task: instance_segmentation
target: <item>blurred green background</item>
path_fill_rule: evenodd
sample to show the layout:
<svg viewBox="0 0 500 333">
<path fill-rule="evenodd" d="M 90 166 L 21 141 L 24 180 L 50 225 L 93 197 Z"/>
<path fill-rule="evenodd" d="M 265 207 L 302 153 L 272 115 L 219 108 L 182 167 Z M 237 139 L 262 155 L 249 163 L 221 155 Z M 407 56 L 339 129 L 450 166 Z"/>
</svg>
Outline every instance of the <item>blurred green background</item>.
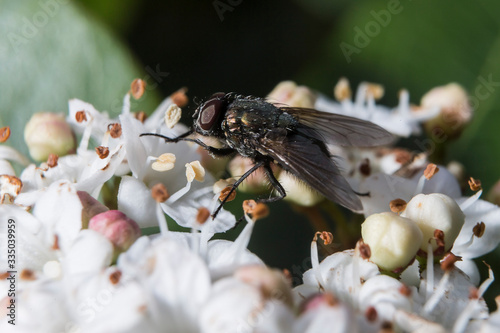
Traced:
<svg viewBox="0 0 500 333">
<path fill-rule="evenodd" d="M 136 110 L 152 111 L 159 101 L 181 87 L 188 87 L 190 98 L 201 99 L 219 90 L 264 96 L 280 81 L 290 79 L 332 96 L 332 88 L 341 75 L 347 77 L 355 88 L 360 81 L 380 82 L 387 89 L 382 104 L 395 106 L 399 89 L 409 89 L 412 103 L 418 104 L 423 94 L 435 86 L 457 81 L 466 88 L 476 107 L 475 119 L 458 140 L 446 142 L 444 153 L 438 157 L 442 163 L 456 159 L 464 164 L 468 174 L 481 179 L 487 192 L 500 177 L 500 139 L 496 136 L 500 122 L 500 2 L 463 0 L 431 2 L 405 0 L 399 1 L 361 0 L 357 1 L 299 0 L 254 1 L 234 0 L 207 1 L 97 0 L 47 0 L 25 1 L 0 0 L 0 126 L 11 125 L 13 142 L 21 151 L 27 151 L 22 140 L 22 129 L 32 113 L 43 110 L 67 112 L 67 99 L 78 97 L 114 115 L 120 112 L 122 97 L 135 77 L 144 78 L 148 84 L 146 96 L 131 107 Z M 250 248 L 274 266 L 287 268 L 296 276 L 310 265 L 308 258 L 313 229 L 285 203 L 275 203 L 271 208 L 275 214 L 257 224 Z M 499 256 L 489 255 L 486 259 L 500 276 Z M 496 282 L 488 294 L 488 303 L 493 305 L 493 296 L 500 294 L 500 283 Z M 423 137 L 404 141 L 413 150 Z"/>
</svg>

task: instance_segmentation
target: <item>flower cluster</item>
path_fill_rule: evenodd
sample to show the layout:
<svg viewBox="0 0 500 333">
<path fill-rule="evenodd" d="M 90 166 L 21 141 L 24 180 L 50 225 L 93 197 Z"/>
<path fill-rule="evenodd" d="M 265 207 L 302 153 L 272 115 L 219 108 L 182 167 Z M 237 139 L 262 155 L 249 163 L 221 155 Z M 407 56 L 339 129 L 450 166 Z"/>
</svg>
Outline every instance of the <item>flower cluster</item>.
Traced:
<svg viewBox="0 0 500 333">
<path fill-rule="evenodd" d="M 312 268 L 303 274 L 300 285 L 293 286 L 290 273 L 270 268 L 247 248 L 255 223 L 268 213 L 266 206 L 249 200 L 242 203 L 246 224 L 234 242 L 212 238 L 235 227 L 240 221 L 225 208 L 211 216 L 236 179 L 217 180 L 214 176 L 227 161 L 214 162 L 198 147 L 183 141 L 166 145 L 161 137 L 140 135 L 147 132 L 173 138 L 187 130 L 179 121 L 182 107 L 188 102 L 183 89 L 164 100 L 150 116 L 130 111 L 130 98 L 141 98 L 145 82 L 136 79 L 124 98 L 122 113 L 115 119 L 80 100 L 70 100 L 68 117 L 46 113 L 35 115 L 25 128 L 25 138 L 32 158 L 42 163 L 32 165 L 27 158 L 6 144 L 11 130 L 7 127 L 0 130 L 0 318 L 1 332 L 68 332 L 371 332 L 390 331 L 413 332 L 494 332 L 500 328 L 500 311 L 490 313 L 482 296 L 494 278 L 491 268 L 489 278 L 482 282 L 473 259 L 493 250 L 500 242 L 500 208 L 481 199 L 481 183 L 471 178 L 469 184 L 475 195 L 463 197 L 455 168 L 429 164 L 425 153 L 415 154 L 397 147 L 355 148 L 330 147 L 341 163 L 346 179 L 360 196 L 366 221 L 361 225 L 362 238 L 354 248 L 327 256 L 321 261 L 317 243 L 332 244 L 333 234 L 318 231 L 311 244 Z M 394 134 L 395 138 L 418 134 L 424 122 L 426 130 L 461 131 L 473 112 L 464 105 L 463 90 L 456 85 L 437 88 L 422 99 L 421 107 L 410 106 L 408 91 L 401 92 L 398 106 L 392 110 L 374 103 L 384 94 L 381 85 L 361 83 L 353 102 L 348 81 L 342 78 L 333 91 L 338 103 L 288 81 L 278 85 L 268 98 L 276 103 L 337 113 L 372 121 Z M 293 203 L 312 207 L 324 198 L 278 168 L 275 171 Z M 251 167 L 249 161 L 238 157 L 229 162 L 229 170 L 235 179 Z M 253 191 L 265 189 L 264 174 L 258 172 L 241 187 Z M 6 243 L 8 224 L 15 224 L 15 249 Z M 189 232 L 172 231 L 173 222 Z M 154 226 L 159 233 L 143 235 Z M 454 126 L 446 127 L 451 116 Z"/>
</svg>

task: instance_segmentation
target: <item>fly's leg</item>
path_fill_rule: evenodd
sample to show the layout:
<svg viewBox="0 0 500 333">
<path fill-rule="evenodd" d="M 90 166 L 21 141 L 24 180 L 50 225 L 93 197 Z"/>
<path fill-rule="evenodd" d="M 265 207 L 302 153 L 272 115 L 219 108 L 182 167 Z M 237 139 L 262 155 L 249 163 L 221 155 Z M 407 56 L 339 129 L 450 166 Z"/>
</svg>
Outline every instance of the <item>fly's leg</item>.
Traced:
<svg viewBox="0 0 500 333">
<path fill-rule="evenodd" d="M 271 168 L 269 162 L 268 162 L 264 164 L 264 168 L 266 175 L 274 189 L 276 189 L 279 194 L 279 196 L 272 197 L 264 199 L 260 199 L 256 201 L 260 202 L 264 203 L 277 201 L 282 199 L 286 197 L 286 192 L 282 186 L 279 182 L 275 177 Z"/>
<path fill-rule="evenodd" d="M 171 138 L 157 133 L 144 133 L 139 136 L 153 136 L 161 138 L 168 142 L 176 143 L 180 141 L 184 141 L 193 142 L 199 145 L 210 153 L 216 156 L 221 157 L 227 156 L 233 154 L 235 151 L 231 148 L 217 148 L 209 146 L 202 141 L 197 139 L 186 138 L 194 132 L 189 131 L 175 138 Z"/>
<path fill-rule="evenodd" d="M 258 162 L 251 168 L 242 175 L 232 186 L 230 190 L 227 195 L 226 195 L 212 215 L 212 219 L 214 219 L 222 208 L 222 207 L 231 195 L 244 180 L 260 167 L 266 163 L 263 161 L 259 161 L 261 162 Z"/>
</svg>

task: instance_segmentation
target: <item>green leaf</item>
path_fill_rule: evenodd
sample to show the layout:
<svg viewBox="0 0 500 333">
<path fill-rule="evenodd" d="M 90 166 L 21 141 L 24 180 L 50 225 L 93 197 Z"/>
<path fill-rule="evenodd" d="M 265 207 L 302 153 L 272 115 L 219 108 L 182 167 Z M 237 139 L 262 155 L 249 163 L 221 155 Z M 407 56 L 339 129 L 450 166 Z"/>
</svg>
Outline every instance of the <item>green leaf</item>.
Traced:
<svg viewBox="0 0 500 333">
<path fill-rule="evenodd" d="M 112 115 L 116 115 L 120 112 L 123 98 L 134 78 L 141 77 L 151 84 L 143 98 L 144 102 L 132 104 L 134 109 L 152 110 L 158 101 L 154 89 L 158 84 L 149 73 L 157 70 L 149 67 L 139 70 L 132 57 L 123 45 L 114 39 L 112 35 L 96 21 L 81 12 L 68 0 L 17 1 L 0 0 L 0 88 L 0 126 L 11 126 L 12 135 L 8 143 L 23 152 L 28 153 L 23 138 L 24 127 L 32 114 L 41 111 L 49 111 L 67 113 L 67 101 L 72 98 L 78 98 L 93 104 L 99 111 L 107 111 Z"/>
</svg>

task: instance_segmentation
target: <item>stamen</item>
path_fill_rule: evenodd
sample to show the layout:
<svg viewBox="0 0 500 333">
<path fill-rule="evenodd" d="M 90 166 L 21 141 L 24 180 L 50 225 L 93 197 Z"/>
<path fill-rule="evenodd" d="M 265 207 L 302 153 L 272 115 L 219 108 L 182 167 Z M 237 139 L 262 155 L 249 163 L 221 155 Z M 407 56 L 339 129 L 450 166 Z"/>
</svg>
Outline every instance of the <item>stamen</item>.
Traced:
<svg viewBox="0 0 500 333">
<path fill-rule="evenodd" d="M 86 121 L 84 132 L 83 132 L 77 152 L 79 154 L 86 152 L 88 148 L 91 135 L 92 132 L 93 120 L 92 116 L 88 113 L 84 111 L 78 111 L 76 114 L 76 118 L 77 122 L 81 122 Z"/>
<path fill-rule="evenodd" d="M 35 272 L 29 269 L 23 269 L 20 273 L 20 279 L 24 280 L 28 280 L 31 281 L 36 280 Z"/>
<path fill-rule="evenodd" d="M 140 99 L 143 95 L 145 91 L 146 87 L 146 83 L 144 80 L 140 79 L 136 79 L 131 83 L 130 92 L 134 98 L 135 99 L 137 100 Z"/>
<path fill-rule="evenodd" d="M 481 181 L 479 179 L 475 179 L 472 177 L 471 176 L 468 182 L 469 185 L 471 190 L 473 191 L 477 191 L 482 190 L 482 188 Z"/>
<path fill-rule="evenodd" d="M 371 250 L 368 244 L 365 244 L 365 243 L 361 241 L 358 248 L 359 250 L 359 256 L 364 259 L 367 260 L 371 257 Z"/>
<path fill-rule="evenodd" d="M 427 301 L 431 297 L 434 287 L 434 262 L 432 246 L 430 242 L 430 240 L 427 247 L 427 277 L 426 281 L 425 298 Z"/>
<path fill-rule="evenodd" d="M 409 96 L 409 92 L 405 89 L 404 89 L 399 92 L 399 100 L 398 104 L 397 109 L 400 114 L 404 116 L 408 116 L 410 112 Z"/>
<path fill-rule="evenodd" d="M 321 274 L 319 267 L 320 264 L 319 259 L 318 253 L 317 242 L 318 235 L 321 235 L 321 232 L 316 232 L 316 233 L 311 244 L 311 257 L 312 269 L 318 283 L 318 286 L 320 290 L 324 290 L 324 286 L 326 285 Z"/>
<path fill-rule="evenodd" d="M 7 141 L 10 136 L 11 132 L 10 127 L 7 126 L 5 127 L 0 128 L 0 143 L 3 143 Z"/>
<path fill-rule="evenodd" d="M 54 240 L 53 244 L 51 248 L 53 250 L 58 250 L 60 249 L 59 242 L 59 237 L 56 233 L 54 236 Z"/>
<path fill-rule="evenodd" d="M 174 154 L 170 153 L 164 153 L 157 158 L 156 161 L 152 163 L 152 169 L 156 171 L 162 172 L 167 171 L 173 169 L 175 165 L 176 157 Z"/>
<path fill-rule="evenodd" d="M 323 240 L 324 244 L 324 245 L 328 245 L 332 243 L 333 241 L 333 237 L 332 233 L 324 231 L 320 233 L 319 237 Z"/>
<path fill-rule="evenodd" d="M 50 153 L 47 160 L 47 165 L 49 168 L 53 168 L 57 166 L 58 164 L 58 155 Z"/>
<path fill-rule="evenodd" d="M 20 193 L 23 185 L 21 180 L 15 176 L 5 175 L 0 175 L 0 203 L 12 203 L 13 199 Z"/>
<path fill-rule="evenodd" d="M 75 120 L 79 123 L 81 123 L 88 120 L 87 119 L 86 112 L 83 110 L 76 112 L 75 116 Z"/>
<path fill-rule="evenodd" d="M 239 235 L 230 247 L 230 248 L 226 253 L 227 257 L 226 261 L 229 265 L 233 263 L 238 262 L 240 257 L 248 246 L 250 239 L 255 223 L 246 213 L 244 216 L 247 223 Z M 222 260 L 226 258 L 220 258 Z"/>
<path fill-rule="evenodd" d="M 474 204 L 480 197 L 483 191 L 481 188 L 478 192 L 477 192 L 472 196 L 467 199 L 459 205 L 461 210 L 464 211 Z"/>
<path fill-rule="evenodd" d="M 382 85 L 373 83 L 367 83 L 366 86 L 367 95 L 371 97 L 375 100 L 378 100 L 382 98 L 384 94 L 384 88 Z"/>
<path fill-rule="evenodd" d="M 119 270 L 117 270 L 110 274 L 109 279 L 111 283 L 111 284 L 115 285 L 119 283 L 122 275 L 122 272 Z"/>
<path fill-rule="evenodd" d="M 473 233 L 477 238 L 481 238 L 483 235 L 485 231 L 485 223 L 481 221 L 482 222 L 478 222 L 473 228 Z"/>
<path fill-rule="evenodd" d="M 368 176 L 371 174 L 371 170 L 370 161 L 368 158 L 365 158 L 359 167 L 359 169 L 360 173 L 364 176 Z"/>
<path fill-rule="evenodd" d="M 454 269 L 455 267 L 455 263 L 462 260 L 462 257 L 454 255 L 453 253 L 449 253 L 440 264 L 442 270 L 446 272 L 446 271 L 450 271 Z"/>
<path fill-rule="evenodd" d="M 194 180 L 196 180 L 203 183 L 205 174 L 205 169 L 201 165 L 199 161 L 194 161 L 189 163 L 185 164 L 186 168 L 186 176 L 188 180 L 189 184 L 190 183 Z"/>
<path fill-rule="evenodd" d="M 232 186 L 227 186 L 221 191 L 219 196 L 219 200 L 222 201 L 225 199 L 225 202 L 229 202 L 235 199 L 236 195 L 236 191 L 234 190 L 232 190 Z M 228 198 L 228 194 L 230 193 L 231 191 L 231 193 Z"/>
<path fill-rule="evenodd" d="M 188 96 L 187 98 L 186 93 L 188 89 L 185 87 L 183 87 L 172 94 L 170 97 L 171 98 L 173 103 L 182 108 L 183 107 L 187 105 L 189 101 Z"/>
<path fill-rule="evenodd" d="M 175 104 L 171 104 L 168 108 L 165 113 L 164 121 L 168 128 L 172 128 L 178 123 L 181 118 L 182 114 L 182 111 L 180 107 Z"/>
<path fill-rule="evenodd" d="M 458 317 L 453 327 L 453 333 L 463 333 L 466 329 L 470 320 L 474 315 L 476 311 L 478 302 L 482 297 L 484 293 L 494 280 L 494 275 L 492 270 L 490 266 L 485 263 L 487 265 L 489 273 L 489 277 L 482 283 L 478 289 L 473 292 L 472 298 L 470 297 L 468 304 Z"/>
<path fill-rule="evenodd" d="M 445 271 L 445 272 L 438 285 L 436 289 L 433 293 L 431 297 L 427 299 L 426 303 L 425 303 L 423 308 L 423 312 L 425 315 L 429 315 L 431 313 L 442 298 L 447 290 L 446 287 L 449 281 L 450 273 L 450 271 Z M 431 265 L 427 265 L 427 269 L 429 270 L 429 266 L 433 266 L 431 262 Z"/>
<path fill-rule="evenodd" d="M 119 138 L 122 134 L 122 128 L 120 124 L 118 123 L 113 123 L 108 125 L 107 130 L 108 130 L 111 137 L 117 139 L 115 138 Z"/>
<path fill-rule="evenodd" d="M 109 148 L 107 147 L 99 146 L 95 148 L 95 150 L 100 159 L 104 159 L 109 156 Z"/>
<path fill-rule="evenodd" d="M 159 203 L 164 202 L 168 199 L 170 198 L 170 196 L 166 188 L 162 183 L 158 183 L 152 187 L 151 192 L 153 199 Z"/>
<path fill-rule="evenodd" d="M 424 171 L 424 177 L 428 180 L 430 180 L 439 170 L 439 169 L 436 164 L 430 163 L 430 165 L 429 163 Z"/>
<path fill-rule="evenodd" d="M 424 186 L 427 179 L 426 179 L 425 175 L 422 175 L 419 179 L 414 193 L 413 196 L 416 196 L 417 194 L 421 194 L 423 191 Z"/>
<path fill-rule="evenodd" d="M 337 101 L 342 102 L 342 101 L 351 99 L 352 93 L 348 79 L 344 77 L 342 77 L 335 86 L 334 89 L 334 96 Z"/>
<path fill-rule="evenodd" d="M 205 207 L 200 207 L 198 210 L 196 217 L 196 222 L 201 225 L 202 224 L 203 224 L 207 221 L 210 216 L 210 211 Z"/>
<path fill-rule="evenodd" d="M 353 285 L 353 294 L 357 293 L 361 287 L 362 282 L 360 264 L 361 260 L 368 260 L 371 256 L 371 250 L 368 244 L 364 243 L 364 240 L 359 240 L 356 244 L 354 251 L 354 254 L 352 267 Z"/>
<path fill-rule="evenodd" d="M 130 98 L 130 93 L 126 93 L 123 99 L 122 105 L 122 113 L 123 115 L 130 114 L 131 107 Z"/>
<path fill-rule="evenodd" d="M 407 203 L 405 200 L 398 198 L 399 199 L 392 200 L 390 203 L 390 210 L 395 213 L 399 213 L 403 212 L 406 208 Z"/>
<path fill-rule="evenodd" d="M 156 206 L 156 214 L 159 225 L 160 230 L 160 234 L 163 236 L 167 235 L 169 231 L 168 229 L 168 225 L 166 220 L 165 215 L 161 207 L 161 203 L 159 201 Z"/>
<path fill-rule="evenodd" d="M 147 114 L 143 111 L 139 111 L 134 114 L 135 119 L 139 120 L 142 123 L 144 123 L 147 118 Z"/>
<path fill-rule="evenodd" d="M 254 222 L 265 217 L 269 215 L 269 210 L 267 206 L 263 203 L 257 203 L 256 201 L 252 200 L 245 200 L 243 203 L 243 209 L 245 213 L 245 215 L 251 215 Z"/>
<path fill-rule="evenodd" d="M 371 306 L 367 308 L 365 312 L 365 318 L 370 322 L 374 323 L 378 318 L 378 314 L 376 308 L 372 306 Z"/>
<path fill-rule="evenodd" d="M 175 202 L 187 193 L 188 193 L 191 187 L 192 182 L 190 182 L 188 181 L 185 187 L 182 188 L 169 197 L 169 198 L 166 203 L 166 204 L 170 205 Z"/>
<path fill-rule="evenodd" d="M 233 178 L 229 178 L 227 179 L 221 179 L 214 183 L 213 188 L 213 192 L 214 194 L 218 194 L 226 188 L 226 187 L 231 186 L 237 181 Z"/>
</svg>

